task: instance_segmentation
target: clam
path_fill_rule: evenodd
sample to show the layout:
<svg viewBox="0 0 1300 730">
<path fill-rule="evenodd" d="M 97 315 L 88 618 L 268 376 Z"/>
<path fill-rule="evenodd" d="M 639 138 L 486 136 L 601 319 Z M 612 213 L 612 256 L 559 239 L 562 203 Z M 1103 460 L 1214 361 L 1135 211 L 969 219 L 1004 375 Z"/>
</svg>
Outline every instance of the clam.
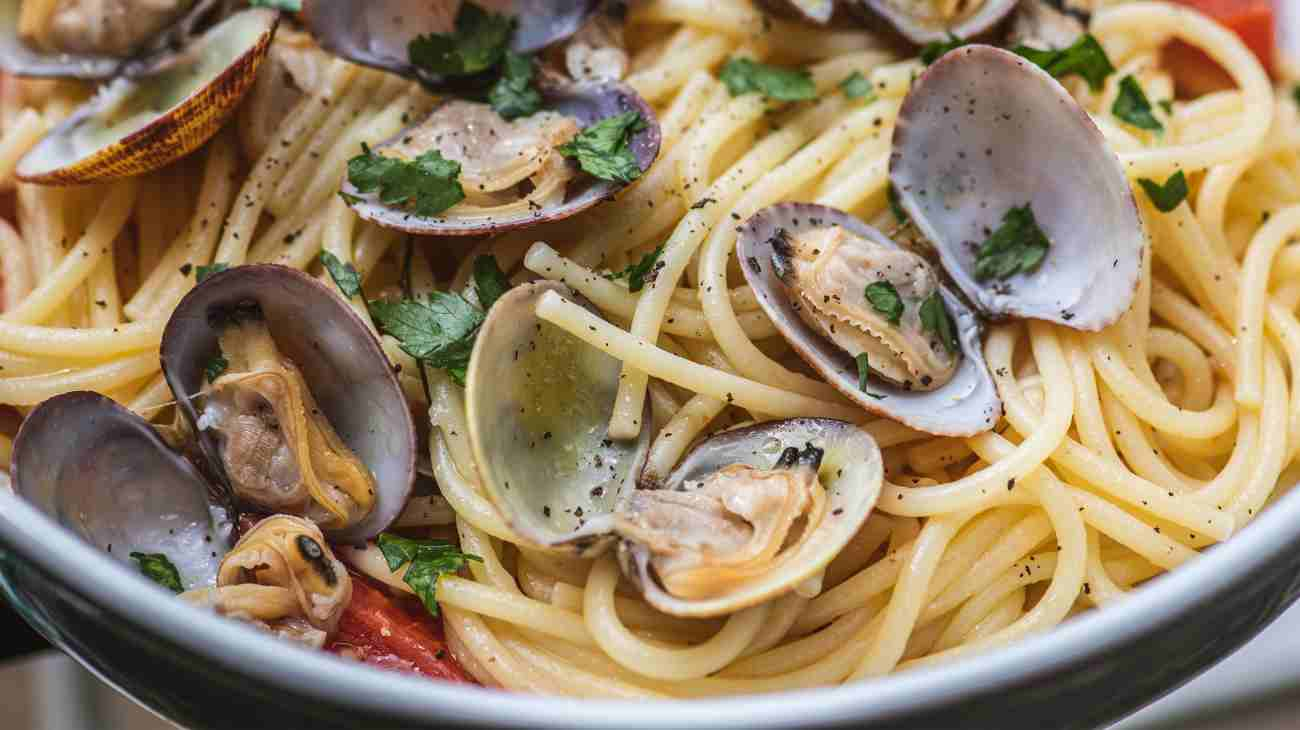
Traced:
<svg viewBox="0 0 1300 730">
<path fill-rule="evenodd" d="M 245 621 L 278 635 L 320 649 L 337 628 L 341 616 L 351 597 L 352 589 L 351 578 L 344 565 L 335 557 L 318 527 L 310 521 L 288 515 L 276 515 L 264 519 L 242 537 L 221 562 L 215 586 L 193 589 L 180 595 L 182 600 L 229 617 Z"/>
<path fill-rule="evenodd" d="M 878 499 L 884 475 L 880 451 L 870 435 L 854 424 L 828 419 L 792 419 L 764 423 L 716 434 L 700 442 L 664 480 L 652 480 L 633 493 L 617 515 L 615 529 L 621 539 L 618 554 L 623 570 L 654 608 L 676 616 L 707 617 L 728 614 L 784 594 L 818 575 L 861 527 Z"/>
<path fill-rule="evenodd" d="M 808 21 L 820 25 L 824 25 L 828 23 L 833 15 L 836 7 L 836 0 L 763 0 L 762 5 L 775 12 L 791 17 Z"/>
<path fill-rule="evenodd" d="M 253 9 L 233 14 L 188 42 L 184 52 L 169 62 L 163 70 L 141 78 L 119 77 L 100 88 L 96 95 L 55 128 L 19 161 L 15 175 L 23 181 L 46 184 L 80 184 L 148 173 L 196 150 L 220 129 L 254 81 L 275 30 L 280 14 L 268 9 Z"/>
<path fill-rule="evenodd" d="M 564 284 L 539 281 L 514 287 L 495 302 L 478 334 L 467 373 L 466 402 L 470 440 L 484 490 L 521 541 L 536 548 L 592 556 L 610 546 L 614 513 L 631 492 L 648 452 L 650 434 L 648 406 L 637 439 L 629 441 L 610 439 L 606 429 L 613 411 L 622 363 L 535 316 L 534 306 L 543 293 L 554 291 L 581 302 Z"/>
<path fill-rule="evenodd" d="M 641 171 L 647 170 L 659 153 L 660 131 L 652 109 L 632 89 L 616 83 L 573 84 L 544 91 L 545 110 L 508 122 L 486 104 L 461 100 L 444 101 L 427 118 L 373 149 L 376 154 L 411 159 L 432 150 L 461 165 L 460 182 L 466 199 L 436 216 L 421 216 L 399 203 L 384 203 L 377 192 L 362 193 L 348 180 L 341 190 L 359 216 L 379 225 L 421 235 L 482 235 L 566 218 L 612 196 L 624 183 L 596 178 L 580 171 L 575 163 L 556 150 L 583 128 L 607 118 L 633 111 L 640 114 L 646 125 L 630 137 L 630 148 Z"/>
<path fill-rule="evenodd" d="M 463 5 L 472 5 L 481 12 L 505 15 L 513 19 L 513 30 L 509 38 L 509 48 L 518 53 L 532 53 L 571 36 L 580 29 L 599 4 L 597 0 L 485 0 L 475 3 L 445 3 L 416 0 L 367 0 L 363 2 L 341 2 L 337 0 L 304 0 L 299 18 L 323 48 L 351 61 L 416 78 L 433 88 L 463 85 L 467 79 L 436 74 L 412 64 L 409 47 L 420 35 L 453 33 Z M 492 57 L 484 67 L 469 75 L 468 84 L 482 83 L 484 79 L 478 71 L 485 71 L 498 60 Z"/>
<path fill-rule="evenodd" d="M 15 491 L 87 541 L 126 563 L 132 553 L 166 554 L 177 569 L 185 588 L 202 588 L 215 584 L 219 562 L 229 547 L 234 530 L 230 512 L 192 464 L 169 447 L 149 423 L 105 397 L 92 392 L 73 392 L 45 400 L 28 415 L 15 439 L 12 466 Z"/>
<path fill-rule="evenodd" d="M 1039 318 L 1082 330 L 1098 330 L 1114 322 L 1130 306 L 1137 286 L 1146 239 L 1133 192 L 1119 161 L 1089 117 L 1062 85 L 1034 64 L 1017 55 L 991 46 L 973 45 L 953 50 L 934 63 L 913 85 L 902 106 L 894 135 L 890 176 L 901 203 L 920 232 L 935 246 L 949 275 L 964 294 L 986 315 Z M 1010 272 L 981 266 L 980 250 L 1014 216 L 1018 225 L 1028 218 L 1044 235 L 1045 254 L 1038 263 Z"/>
<path fill-rule="evenodd" d="M 946 41 L 953 37 L 965 39 L 981 36 L 989 32 L 1015 9 L 1019 0 L 860 0 L 857 4 L 885 20 L 906 39 L 917 45 Z"/>
<path fill-rule="evenodd" d="M 162 368 L 167 381 L 214 474 L 230 490 L 238 504 L 266 512 L 287 512 L 318 522 L 333 541 L 360 541 L 374 537 L 393 521 L 405 505 L 414 477 L 415 427 L 398 381 L 375 337 L 345 302 L 328 288 L 301 272 L 280 266 L 256 265 L 233 268 L 209 277 L 181 300 L 165 329 L 161 345 Z"/>
<path fill-rule="evenodd" d="M 1022 0 L 1013 17 L 1003 46 L 1010 48 L 1020 45 L 1026 45 L 1040 49 L 1059 49 L 1068 47 L 1084 34 L 1091 16 L 1089 9 L 1080 2 L 1037 0 Z"/>
<path fill-rule="evenodd" d="M 761 210 L 743 224 L 736 250 L 744 274 L 765 313 L 800 357 L 851 400 L 868 410 L 935 435 L 968 436 L 991 429 L 1001 415 L 1001 403 L 982 355 L 979 322 L 974 313 L 946 287 L 928 261 L 844 212 L 818 205 L 783 203 Z M 864 379 L 859 363 L 863 354 L 868 373 Z M 879 290 L 893 290 L 881 299 L 871 298 Z"/>
</svg>

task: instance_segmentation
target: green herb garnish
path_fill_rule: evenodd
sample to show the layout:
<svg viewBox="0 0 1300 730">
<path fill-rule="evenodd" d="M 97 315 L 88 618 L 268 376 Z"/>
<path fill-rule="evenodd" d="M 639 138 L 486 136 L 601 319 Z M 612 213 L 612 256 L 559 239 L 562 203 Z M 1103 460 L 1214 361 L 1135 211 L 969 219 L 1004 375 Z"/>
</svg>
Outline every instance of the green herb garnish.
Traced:
<svg viewBox="0 0 1300 730">
<path fill-rule="evenodd" d="M 196 283 L 201 283 L 209 277 L 215 274 L 223 272 L 229 268 L 229 264 L 222 262 L 214 262 L 213 264 L 207 265 L 200 265 L 196 267 Z"/>
<path fill-rule="evenodd" d="M 607 279 L 614 280 L 628 278 L 630 292 L 638 292 L 642 290 L 647 280 L 652 280 L 657 271 L 662 266 L 658 264 L 658 259 L 663 252 L 666 244 L 662 244 L 652 251 L 644 256 L 637 262 L 629 265 L 619 272 L 614 272 L 603 275 Z"/>
<path fill-rule="evenodd" d="M 380 330 L 398 340 L 401 349 L 414 358 L 435 367 L 447 370 L 456 383 L 463 385 L 477 330 L 484 320 L 484 312 L 456 293 L 434 291 L 425 298 L 404 298 L 396 301 L 382 300 L 371 300 L 368 305 L 371 316 Z"/>
<path fill-rule="evenodd" d="M 588 173 L 600 179 L 628 183 L 640 177 L 642 170 L 630 147 L 630 142 L 633 135 L 647 128 L 647 124 L 638 111 L 631 110 L 602 120 L 583 129 L 569 142 L 559 146 L 557 150 L 567 157 L 576 158 L 581 168 Z"/>
<path fill-rule="evenodd" d="M 362 194 L 378 191 L 380 201 L 386 204 L 409 208 L 416 216 L 427 217 L 435 216 L 463 200 L 464 192 L 458 179 L 461 167 L 458 162 L 446 160 L 437 149 L 429 151 L 410 161 L 377 154 L 362 142 L 362 154 L 349 159 L 347 170 L 349 182 Z M 356 196 L 344 195 L 350 204 L 358 202 Z"/>
<path fill-rule="evenodd" d="M 890 182 L 886 191 L 888 203 L 892 213 L 900 225 L 908 223 L 909 219 L 908 215 L 902 207 L 899 195 L 895 187 Z"/>
<path fill-rule="evenodd" d="M 1179 170 L 1162 185 L 1152 180 L 1145 178 L 1139 179 L 1139 183 L 1151 201 L 1160 212 L 1167 213 L 1173 211 L 1186 199 L 1189 193 L 1189 188 L 1183 171 Z"/>
<path fill-rule="evenodd" d="M 1001 224 L 980 247 L 976 254 L 976 278 L 981 281 L 992 278 L 1005 279 L 1018 273 L 1029 273 L 1038 267 L 1046 255 L 1050 242 L 1038 225 L 1029 204 L 1008 210 Z"/>
<path fill-rule="evenodd" d="M 1139 83 L 1132 75 L 1127 75 L 1120 82 L 1118 95 L 1112 107 L 1112 112 L 1116 117 L 1129 124 L 1138 128 L 1160 132 L 1164 129 L 1163 124 L 1154 116 L 1152 107 Z"/>
<path fill-rule="evenodd" d="M 488 92 L 488 100 L 494 110 L 507 121 L 532 115 L 541 109 L 542 99 L 540 94 L 532 85 L 534 70 L 532 58 L 507 50 L 502 67 L 502 75 Z"/>
<path fill-rule="evenodd" d="M 135 562 L 142 574 L 159 585 L 175 593 L 180 593 L 184 591 L 179 572 L 165 554 L 133 552 L 130 555 L 130 559 Z"/>
<path fill-rule="evenodd" d="M 204 371 L 209 384 L 214 382 L 229 368 L 229 361 L 219 354 L 214 357 L 205 365 Z"/>
<path fill-rule="evenodd" d="M 442 76 L 467 76 L 485 71 L 496 65 L 502 58 L 507 48 L 514 25 L 511 18 L 484 10 L 470 1 L 460 5 L 455 21 L 455 31 L 445 34 L 432 33 L 417 37 L 408 44 L 408 57 L 412 65 L 429 73 Z"/>
<path fill-rule="evenodd" d="M 1065 49 L 1041 50 L 1023 45 L 1014 48 L 1014 52 L 1041 67 L 1055 78 L 1059 79 L 1072 74 L 1076 74 L 1084 78 L 1092 91 L 1097 92 L 1103 88 L 1105 79 L 1116 70 L 1096 38 L 1090 34 L 1085 34 Z"/>
<path fill-rule="evenodd" d="M 949 52 L 955 49 L 969 44 L 970 42 L 949 33 L 947 41 L 935 41 L 927 44 L 920 50 L 920 58 L 925 65 L 930 65 Z"/>
<path fill-rule="evenodd" d="M 1173 100 L 1169 99 L 1158 101 L 1157 105 L 1164 110 L 1167 115 L 1173 115 Z"/>
<path fill-rule="evenodd" d="M 408 565 L 403 580 L 419 598 L 431 615 L 437 616 L 439 612 L 436 600 L 437 580 L 445 574 L 454 574 L 466 566 L 468 561 L 483 562 L 481 557 L 461 552 L 457 547 L 447 542 L 438 540 L 416 540 L 388 533 L 381 533 L 376 542 L 391 571 L 395 572 Z"/>
<path fill-rule="evenodd" d="M 1300 107 L 1300 84 L 1295 84 L 1292 88 L 1292 97 L 1296 104 Z"/>
<path fill-rule="evenodd" d="M 866 392 L 868 380 L 871 370 L 867 353 L 864 352 L 857 355 L 855 359 L 859 380 L 859 390 Z"/>
<path fill-rule="evenodd" d="M 350 299 L 360 295 L 362 291 L 362 279 L 359 273 L 351 263 L 344 262 L 331 252 L 322 250 L 319 257 L 322 264 L 345 297 Z"/>
<path fill-rule="evenodd" d="M 481 255 L 475 258 L 473 265 L 473 273 L 477 295 L 481 306 L 485 312 L 489 310 L 496 301 L 512 287 L 509 280 L 499 266 L 494 256 L 488 255 Z"/>
<path fill-rule="evenodd" d="M 301 0 L 249 0 L 250 7 L 265 7 L 290 12 L 301 12 Z"/>
<path fill-rule="evenodd" d="M 855 71 L 839 83 L 839 87 L 848 98 L 860 100 L 865 104 L 875 101 L 877 96 L 870 80 L 859 71 Z"/>
<path fill-rule="evenodd" d="M 892 283 L 888 281 L 876 281 L 865 287 L 865 296 L 875 310 L 882 315 L 893 325 L 898 325 L 904 310 L 904 304 L 901 297 Z"/>
<path fill-rule="evenodd" d="M 949 352 L 954 355 L 959 352 L 959 343 L 954 325 L 939 292 L 936 291 L 924 300 L 919 310 L 919 314 L 923 330 L 936 336 Z"/>
<path fill-rule="evenodd" d="M 789 69 L 765 64 L 746 58 L 730 58 L 720 71 L 719 78 L 727 87 L 731 96 L 738 96 L 749 93 L 759 93 L 770 99 L 789 102 L 810 100 L 816 98 L 816 88 L 809 72 L 801 69 Z"/>
</svg>

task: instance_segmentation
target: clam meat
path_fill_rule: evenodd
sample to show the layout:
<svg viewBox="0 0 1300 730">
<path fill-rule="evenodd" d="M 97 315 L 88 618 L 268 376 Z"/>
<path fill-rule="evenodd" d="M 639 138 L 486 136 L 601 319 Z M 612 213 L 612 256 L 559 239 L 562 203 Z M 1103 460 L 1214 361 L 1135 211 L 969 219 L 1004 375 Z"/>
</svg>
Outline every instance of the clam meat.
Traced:
<svg viewBox="0 0 1300 730">
<path fill-rule="evenodd" d="M 857 4 L 888 22 L 903 37 L 917 45 L 947 41 L 953 37 L 967 39 L 987 34 L 1016 8 L 1018 0 L 858 0 Z"/>
</svg>

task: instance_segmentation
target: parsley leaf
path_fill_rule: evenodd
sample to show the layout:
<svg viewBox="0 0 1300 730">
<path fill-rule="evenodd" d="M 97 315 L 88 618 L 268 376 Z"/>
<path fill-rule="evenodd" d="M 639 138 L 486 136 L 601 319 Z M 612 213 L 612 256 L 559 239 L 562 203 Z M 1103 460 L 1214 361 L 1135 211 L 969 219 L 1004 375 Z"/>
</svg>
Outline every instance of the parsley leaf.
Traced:
<svg viewBox="0 0 1300 730">
<path fill-rule="evenodd" d="M 477 293 L 480 304 L 484 311 L 489 310 L 498 298 L 508 291 L 511 287 L 509 280 L 499 266 L 494 256 L 488 255 L 481 255 L 475 258 L 473 266 L 473 274 Z"/>
<path fill-rule="evenodd" d="M 992 278 L 1005 279 L 1015 274 L 1032 272 L 1040 265 L 1048 250 L 1050 242 L 1037 223 L 1030 205 L 1011 208 L 1005 215 L 1001 224 L 980 247 L 976 254 L 976 279 L 982 281 Z"/>
<path fill-rule="evenodd" d="M 464 192 L 458 180 L 461 168 L 460 163 L 444 159 L 439 151 L 431 150 L 410 161 L 374 153 L 366 144 L 362 143 L 362 154 L 349 159 L 347 170 L 349 182 L 363 193 L 378 191 L 382 203 L 410 208 L 415 215 L 426 217 L 435 216 L 464 199 Z M 358 202 L 353 198 L 349 203 Z"/>
<path fill-rule="evenodd" d="M 920 58 L 924 64 L 928 66 L 949 52 L 955 49 L 969 44 L 970 42 L 950 33 L 949 32 L 947 41 L 934 41 L 925 45 L 920 52 Z"/>
<path fill-rule="evenodd" d="M 1055 78 L 1059 79 L 1071 74 L 1076 74 L 1084 78 L 1093 92 L 1102 90 L 1106 78 L 1116 70 L 1096 38 L 1090 34 L 1085 34 L 1065 49 L 1041 50 L 1023 45 L 1015 46 L 1013 52 L 1029 60 L 1042 68 Z"/>
<path fill-rule="evenodd" d="M 920 308 L 919 313 L 923 331 L 932 333 L 941 341 L 950 354 L 956 354 L 960 349 L 955 327 L 938 290 L 924 300 Z"/>
<path fill-rule="evenodd" d="M 331 252 L 322 249 L 319 257 L 322 264 L 345 297 L 350 299 L 361 294 L 362 290 L 362 280 L 360 274 L 352 264 L 344 262 Z"/>
<path fill-rule="evenodd" d="M 871 371 L 867 352 L 859 353 L 855 358 L 859 379 L 859 390 L 866 392 L 868 380 Z"/>
<path fill-rule="evenodd" d="M 1156 131 L 1163 131 L 1163 125 L 1152 113 L 1152 107 L 1139 83 L 1132 75 L 1127 75 L 1121 81 L 1119 87 L 1119 93 L 1112 107 L 1112 113 L 1118 118 L 1134 127 Z"/>
<path fill-rule="evenodd" d="M 213 264 L 207 265 L 200 265 L 196 267 L 196 283 L 201 283 L 209 277 L 215 274 L 223 272 L 229 268 L 229 264 L 222 262 L 214 262 Z"/>
<path fill-rule="evenodd" d="M 849 99 L 860 99 L 865 104 L 873 102 L 878 98 L 870 80 L 857 70 L 840 82 L 839 87 Z"/>
<path fill-rule="evenodd" d="M 1165 111 L 1166 114 L 1171 115 L 1173 114 L 1173 99 L 1165 99 L 1156 103 Z"/>
<path fill-rule="evenodd" d="M 508 51 L 504 55 L 504 62 L 501 76 L 488 92 L 488 100 L 494 110 L 506 120 L 529 116 L 539 111 L 542 105 L 542 96 L 532 85 L 534 70 L 532 59 L 527 56 Z"/>
<path fill-rule="evenodd" d="M 130 559 L 136 563 L 141 574 L 163 587 L 175 593 L 183 592 L 184 588 L 178 571 L 165 554 L 159 553 L 151 553 L 131 552 Z"/>
<path fill-rule="evenodd" d="M 1173 175 L 1169 177 L 1163 185 L 1146 178 L 1139 179 L 1139 183 L 1158 210 L 1164 213 L 1171 212 L 1181 204 L 1188 196 L 1189 188 L 1183 171 L 1179 170 Z"/>
<path fill-rule="evenodd" d="M 1300 84 L 1295 84 L 1292 88 L 1292 97 L 1296 104 L 1300 107 Z"/>
<path fill-rule="evenodd" d="M 883 315 L 892 325 L 898 325 L 904 310 L 904 304 L 894 285 L 888 281 L 876 281 L 865 287 L 865 295 L 875 311 Z"/>
<path fill-rule="evenodd" d="M 757 92 L 767 98 L 780 101 L 801 101 L 814 99 L 817 93 L 810 72 L 800 69 L 789 69 L 765 64 L 746 58 L 731 58 L 724 65 L 719 75 L 732 97 Z"/>
<path fill-rule="evenodd" d="M 513 28 L 513 20 L 506 16 L 486 11 L 471 2 L 463 2 L 455 18 L 455 30 L 447 34 L 431 33 L 417 37 L 408 44 L 408 57 L 412 65 L 432 74 L 443 76 L 467 76 L 490 69 L 500 61 L 507 48 Z"/>
<path fill-rule="evenodd" d="M 484 319 L 484 312 L 456 293 L 434 291 L 425 298 L 402 299 L 397 301 L 373 300 L 369 302 L 370 313 L 380 330 L 398 340 L 402 350 L 413 357 L 435 367 L 447 370 L 456 382 L 463 385 L 466 370 L 472 351 L 476 332 Z"/>
<path fill-rule="evenodd" d="M 249 0 L 249 5 L 253 7 L 266 7 L 291 12 L 301 12 L 301 0 Z"/>
<path fill-rule="evenodd" d="M 205 374 L 209 383 L 213 383 L 217 379 L 226 371 L 229 366 L 229 361 L 219 354 L 209 361 L 205 367 Z"/>
<path fill-rule="evenodd" d="M 652 281 L 658 270 L 663 265 L 657 263 L 658 259 L 663 252 L 666 244 L 662 244 L 655 249 L 641 258 L 638 262 L 629 265 L 619 272 L 613 272 L 603 276 L 607 279 L 613 280 L 627 278 L 629 282 L 629 292 L 640 292 L 648 279 Z"/>
<path fill-rule="evenodd" d="M 900 225 L 908 223 L 909 217 L 901 205 L 900 198 L 895 187 L 890 183 L 887 188 L 886 194 L 889 206 L 894 216 Z"/>
<path fill-rule="evenodd" d="M 633 135 L 647 128 L 647 124 L 638 111 L 630 110 L 623 113 L 605 118 L 585 128 L 570 141 L 556 148 L 563 156 L 576 158 L 581 168 L 588 173 L 600 179 L 628 183 L 641 176 L 642 170 L 630 147 L 630 141 Z"/>
<path fill-rule="evenodd" d="M 431 615 L 437 616 L 439 611 L 436 601 L 436 588 L 438 579 L 443 575 L 456 573 L 472 560 L 482 562 L 482 557 L 463 553 L 452 544 L 438 540 L 415 540 L 388 533 L 381 533 L 376 542 L 390 570 L 394 572 L 409 564 L 402 580 L 414 591 Z"/>
</svg>

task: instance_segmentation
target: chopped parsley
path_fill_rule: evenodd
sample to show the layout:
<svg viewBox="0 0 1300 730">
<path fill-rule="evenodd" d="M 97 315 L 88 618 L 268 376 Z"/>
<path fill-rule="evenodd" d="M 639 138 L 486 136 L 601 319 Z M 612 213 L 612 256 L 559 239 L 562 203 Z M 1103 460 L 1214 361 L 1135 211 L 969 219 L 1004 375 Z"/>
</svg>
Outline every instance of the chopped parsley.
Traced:
<svg viewBox="0 0 1300 730">
<path fill-rule="evenodd" d="M 290 12 L 301 12 L 301 0 L 249 0 L 249 5 L 253 7 L 265 7 Z"/>
<path fill-rule="evenodd" d="M 908 223 L 909 218 L 902 206 L 897 190 L 891 182 L 887 188 L 886 192 L 888 203 L 892 213 L 900 225 Z"/>
<path fill-rule="evenodd" d="M 1127 75 L 1120 82 L 1118 95 L 1112 107 L 1112 113 L 1121 120 L 1137 128 L 1160 132 L 1164 129 L 1163 124 L 1154 116 L 1152 107 L 1138 81 L 1131 75 Z"/>
<path fill-rule="evenodd" d="M 1173 99 L 1165 99 L 1160 101 L 1156 104 L 1164 110 L 1166 114 L 1171 115 L 1173 114 Z"/>
<path fill-rule="evenodd" d="M 1291 94 L 1293 99 L 1298 106 L 1300 106 L 1300 84 L 1293 85 Z"/>
<path fill-rule="evenodd" d="M 759 93 L 770 99 L 789 102 L 810 100 L 816 98 L 816 89 L 810 73 L 802 69 L 789 69 L 765 64 L 746 58 L 730 58 L 721 70 L 719 77 L 733 97 L 749 93 Z"/>
<path fill-rule="evenodd" d="M 322 249 L 319 257 L 322 264 L 336 285 L 346 298 L 350 299 L 359 296 L 362 292 L 362 278 L 356 268 L 350 263 L 344 262 L 331 252 Z"/>
<path fill-rule="evenodd" d="M 485 312 L 489 310 L 496 301 L 512 287 L 509 280 L 499 266 L 494 256 L 488 255 L 481 255 L 475 258 L 473 265 L 473 273 L 477 295 L 481 306 Z"/>
<path fill-rule="evenodd" d="M 958 48 L 969 44 L 970 42 L 950 33 L 949 32 L 947 41 L 935 41 L 927 44 L 920 50 L 920 57 L 923 63 L 928 66 L 949 52 Z"/>
<path fill-rule="evenodd" d="M 936 336 L 949 352 L 954 355 L 959 352 L 959 344 L 955 328 L 940 294 L 937 290 L 924 300 L 919 310 L 919 314 L 923 330 Z"/>
<path fill-rule="evenodd" d="M 223 272 L 229 268 L 229 264 L 222 262 L 214 262 L 213 264 L 207 265 L 200 265 L 196 267 L 196 283 L 201 283 L 209 277 L 215 274 Z"/>
<path fill-rule="evenodd" d="M 178 571 L 165 554 L 159 553 L 151 553 L 131 552 L 130 559 L 135 562 L 141 574 L 148 578 L 157 584 L 175 593 L 183 592 L 184 588 Z"/>
<path fill-rule="evenodd" d="M 1145 178 L 1139 179 L 1139 183 L 1151 201 L 1160 212 L 1167 213 L 1173 211 L 1188 197 L 1189 188 L 1183 171 L 1179 170 L 1162 185 L 1152 180 Z"/>
<path fill-rule="evenodd" d="M 893 325 L 898 325 L 904 310 L 904 304 L 901 297 L 892 283 L 888 281 L 876 281 L 866 286 L 865 295 L 875 311 L 881 314 Z"/>
<path fill-rule="evenodd" d="M 1076 74 L 1084 78 L 1092 91 L 1097 92 L 1103 88 L 1105 79 L 1116 70 L 1096 38 L 1090 34 L 1085 34 L 1065 49 L 1041 50 L 1023 45 L 1015 46 L 1013 52 L 1038 65 L 1055 78 L 1060 79 L 1072 74 Z"/>
<path fill-rule="evenodd" d="M 484 312 L 458 294 L 434 291 L 422 299 L 418 297 L 395 300 L 371 300 L 368 305 L 371 316 L 380 330 L 398 340 L 401 349 L 414 358 L 435 367 L 447 370 L 456 383 L 463 385 L 478 328 L 484 320 Z"/>
<path fill-rule="evenodd" d="M 869 363 L 868 354 L 864 352 L 857 355 L 855 359 L 859 380 L 859 390 L 866 392 L 868 379 L 872 371 Z"/>
<path fill-rule="evenodd" d="M 419 598 L 431 615 L 437 616 L 439 612 L 436 600 L 437 580 L 445 574 L 454 574 L 466 566 L 469 560 L 483 562 L 481 557 L 461 552 L 456 546 L 442 540 L 419 540 L 402 537 L 391 533 L 381 533 L 375 541 L 390 570 L 395 572 L 407 565 L 403 580 Z"/>
<path fill-rule="evenodd" d="M 220 354 L 218 354 L 208 361 L 204 369 L 206 377 L 209 383 L 215 382 L 229 367 L 229 361 Z"/>
<path fill-rule="evenodd" d="M 975 274 L 977 280 L 983 281 L 991 278 L 1006 279 L 1015 274 L 1032 272 L 1041 264 L 1049 248 L 1050 242 L 1037 223 L 1030 204 L 1012 208 L 1005 214 L 1001 224 L 977 250 Z"/>
<path fill-rule="evenodd" d="M 446 34 L 432 33 L 417 37 L 408 44 L 408 57 L 412 65 L 426 72 L 441 76 L 464 76 L 476 74 L 490 69 L 499 63 L 507 49 L 514 25 L 512 18 L 483 10 L 473 2 L 463 2 L 457 14 L 454 31 Z"/>
<path fill-rule="evenodd" d="M 507 50 L 502 67 L 502 75 L 491 88 L 488 94 L 488 100 L 494 110 L 502 117 L 507 120 L 530 116 L 542 108 L 542 96 L 532 85 L 534 70 L 532 58 Z"/>
<path fill-rule="evenodd" d="M 638 110 L 630 110 L 623 113 L 605 118 L 583 129 L 571 141 L 559 146 L 557 150 L 566 157 L 576 158 L 581 168 L 586 172 L 600 179 L 625 183 L 629 183 L 641 176 L 642 170 L 630 146 L 632 136 L 648 127 Z"/>
<path fill-rule="evenodd" d="M 839 83 L 839 87 L 848 98 L 858 100 L 865 104 L 876 100 L 877 96 L 870 80 L 859 71 L 855 71 Z"/>
<path fill-rule="evenodd" d="M 411 161 L 377 154 L 362 142 L 362 154 L 349 159 L 347 168 L 348 180 L 360 193 L 378 192 L 381 203 L 409 208 L 416 216 L 433 217 L 458 203 L 466 197 L 458 179 L 461 167 L 458 162 L 446 160 L 437 149 L 426 152 Z M 357 198 L 344 194 L 345 200 L 351 204 L 358 202 Z"/>
<path fill-rule="evenodd" d="M 663 252 L 666 244 L 662 244 L 652 251 L 644 256 L 637 262 L 629 265 L 619 272 L 614 272 L 604 275 L 606 279 L 614 280 L 628 278 L 630 292 L 638 292 L 642 290 L 647 280 L 653 280 L 654 276 L 662 265 L 657 262 Z"/>
</svg>

